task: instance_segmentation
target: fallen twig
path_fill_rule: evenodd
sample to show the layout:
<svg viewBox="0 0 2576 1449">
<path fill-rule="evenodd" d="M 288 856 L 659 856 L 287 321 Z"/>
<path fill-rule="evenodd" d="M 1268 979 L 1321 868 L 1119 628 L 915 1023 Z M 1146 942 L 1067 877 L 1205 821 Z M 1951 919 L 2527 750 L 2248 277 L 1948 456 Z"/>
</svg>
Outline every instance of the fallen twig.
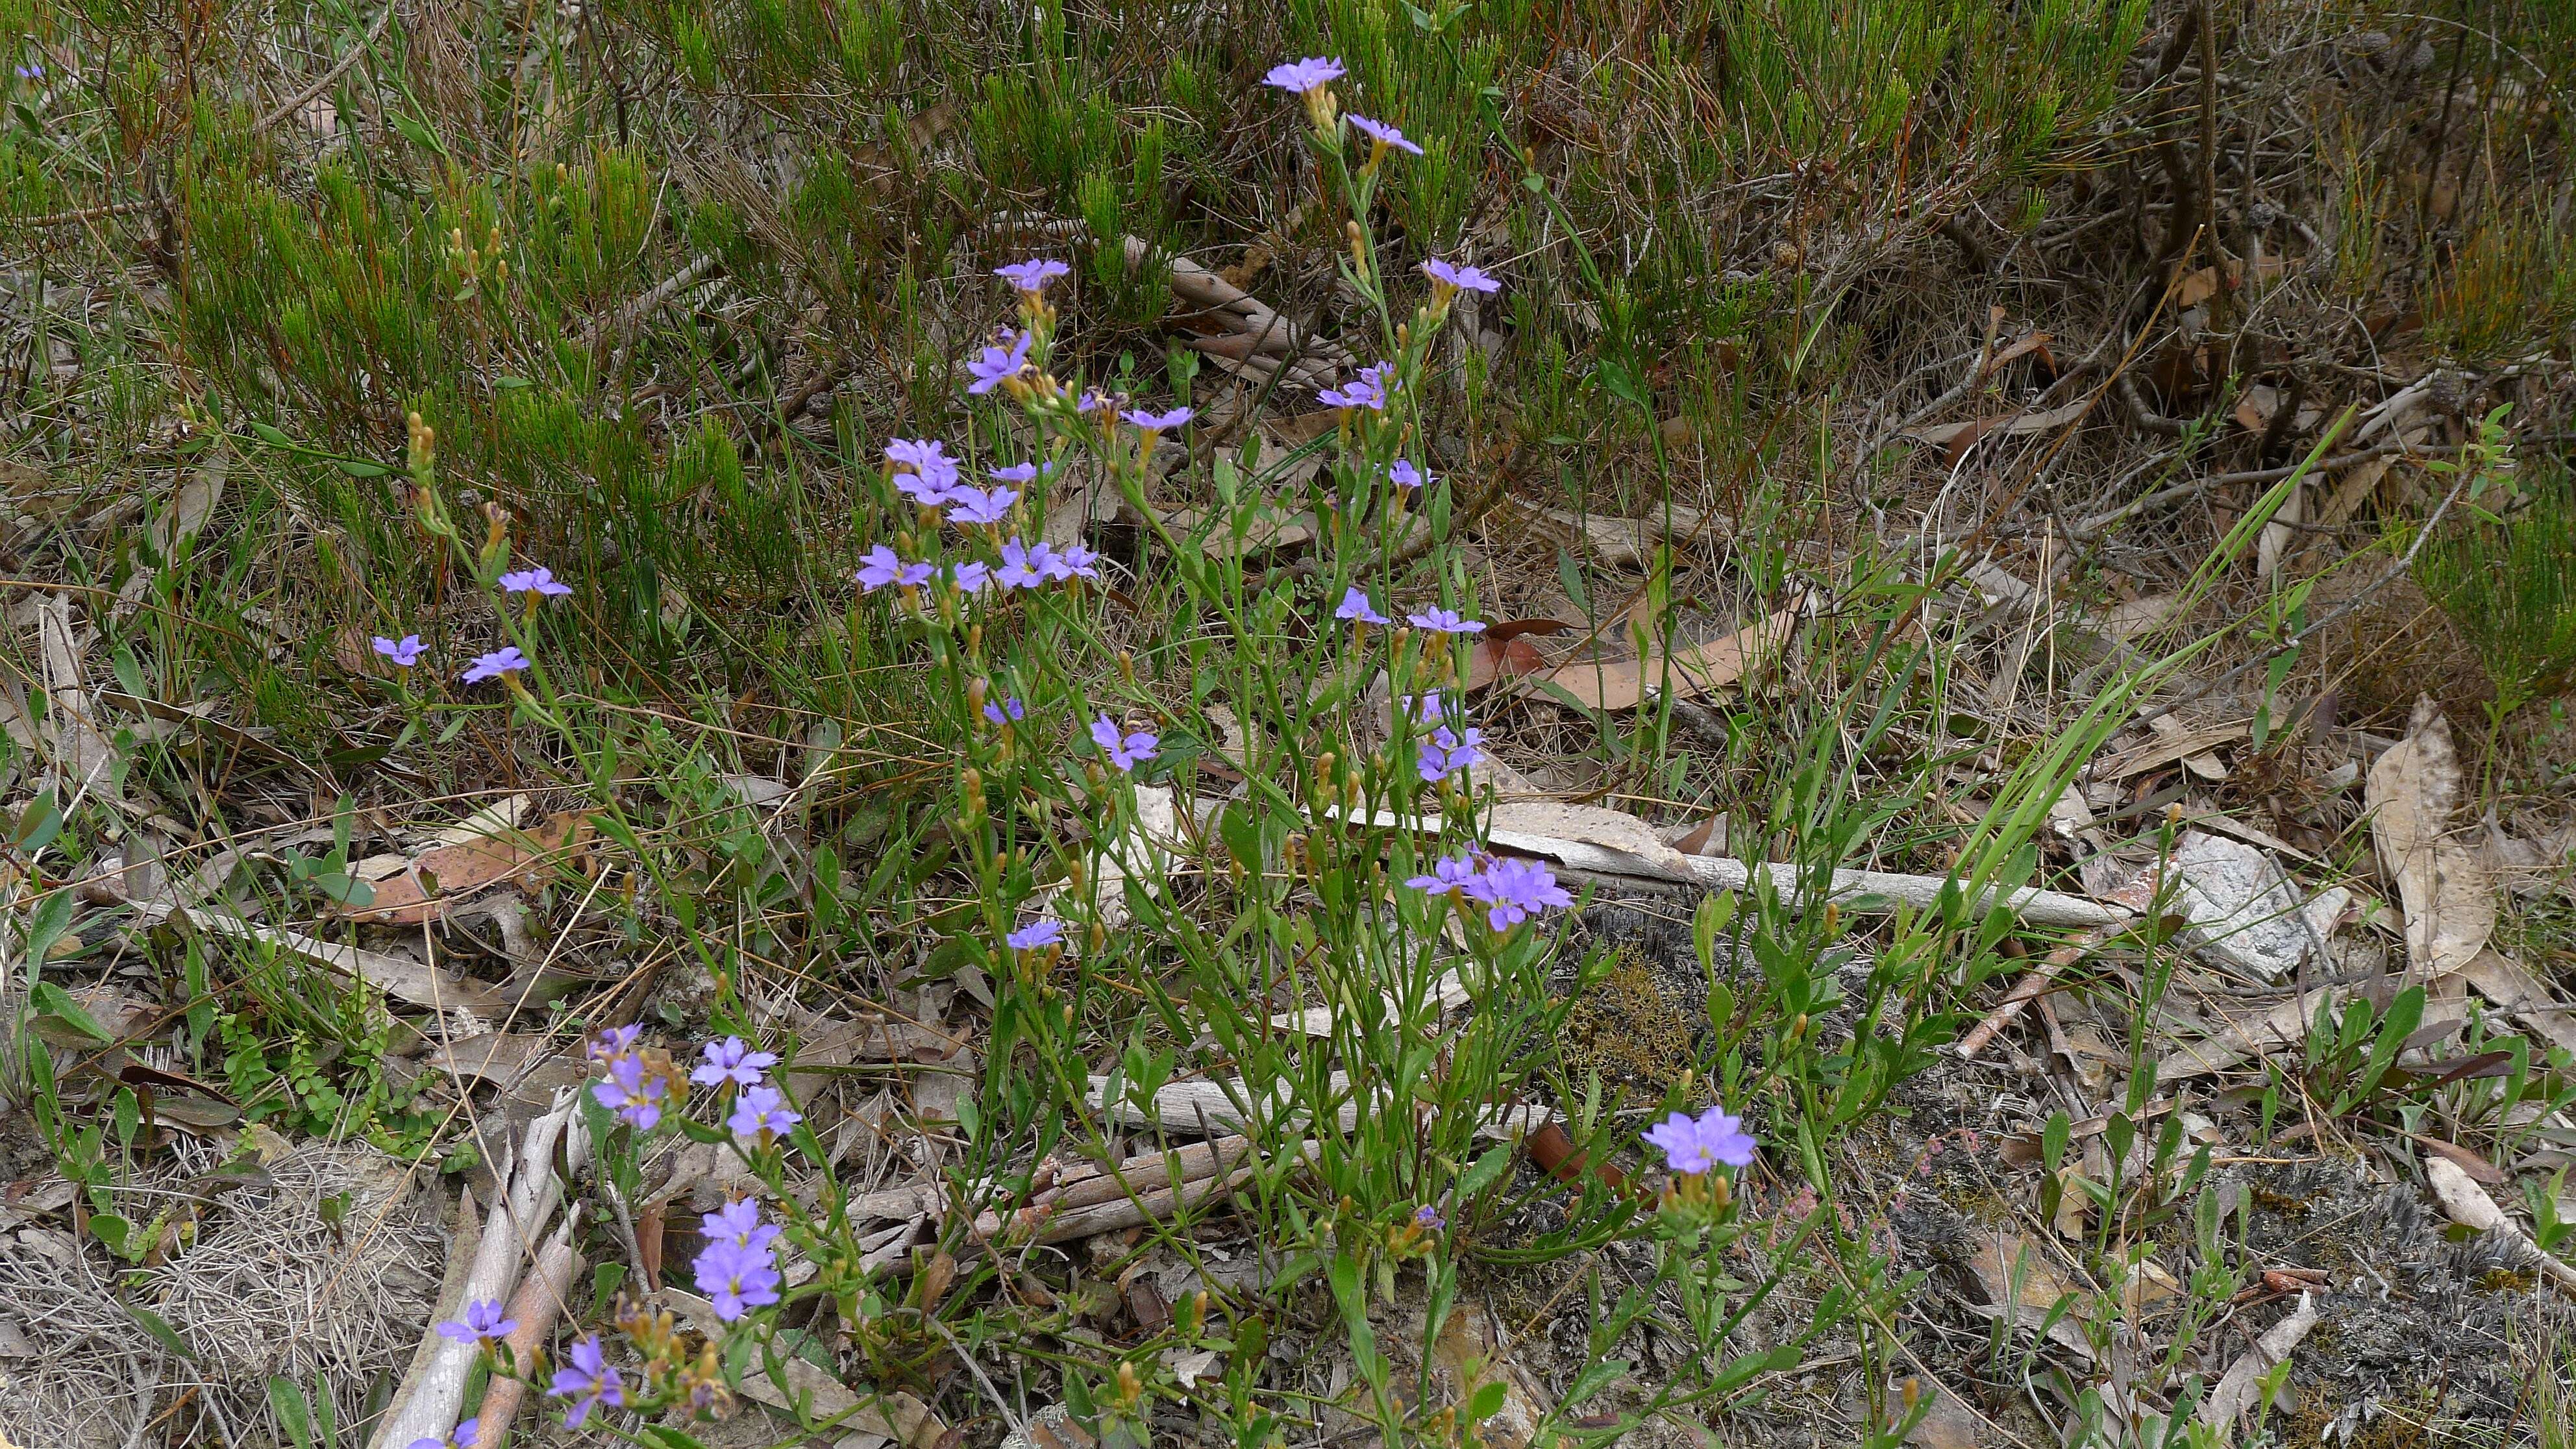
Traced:
<svg viewBox="0 0 2576 1449">
<path fill-rule="evenodd" d="M 258 120 L 253 127 L 254 133 L 264 132 L 298 111 L 328 89 L 357 64 L 382 35 L 395 9 L 395 0 L 388 0 L 365 34 L 333 67 L 304 89 Z"/>
</svg>

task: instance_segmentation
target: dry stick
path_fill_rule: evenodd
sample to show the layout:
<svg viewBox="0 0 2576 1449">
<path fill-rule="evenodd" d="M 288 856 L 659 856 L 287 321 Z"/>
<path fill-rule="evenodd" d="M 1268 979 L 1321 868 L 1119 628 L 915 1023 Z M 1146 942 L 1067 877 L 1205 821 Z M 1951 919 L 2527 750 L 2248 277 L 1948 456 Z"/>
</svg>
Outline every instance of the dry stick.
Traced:
<svg viewBox="0 0 2576 1449">
<path fill-rule="evenodd" d="M 254 133 L 265 131 L 299 110 L 333 85 L 359 61 L 381 36 L 395 9 L 395 0 L 389 1 L 358 43 L 328 71 L 305 89 L 259 120 L 254 127 Z"/>
<path fill-rule="evenodd" d="M 504 1196 L 489 1216 L 461 1297 L 467 1302 L 508 1299 L 519 1278 L 522 1259 L 536 1250 L 536 1237 L 553 1213 L 562 1185 L 554 1170 L 554 1150 L 560 1140 L 575 1171 L 587 1155 L 587 1135 L 576 1123 L 577 1100 L 567 1091 L 557 1107 L 531 1122 Z M 444 1437 L 456 1422 L 466 1381 L 480 1347 L 438 1336 L 430 1361 L 410 1396 L 388 1409 L 370 1444 L 376 1449 L 407 1445 L 417 1439 Z"/>
<path fill-rule="evenodd" d="M 511 1363 L 524 1373 L 567 1305 L 567 1296 L 581 1263 L 571 1240 L 578 1211 L 569 1213 L 541 1256 L 536 1268 L 511 1299 L 507 1315 L 518 1325 L 507 1338 Z M 472 1449 L 500 1449 L 525 1396 L 526 1384 L 520 1377 L 494 1375 L 476 1414 L 479 1422 Z"/>
<path fill-rule="evenodd" d="M 2293 465 L 2212 475 L 2167 487 L 2082 521 L 2067 529 L 2068 538 L 2080 545 L 2137 513 L 2225 486 L 2271 484 L 2300 471 L 2302 465 Z M 2391 444 L 2353 450 L 2320 461 L 2307 470 L 2319 474 L 2339 471 L 2382 458 L 2402 455 L 2427 458 L 2456 456 L 2462 449 L 2451 445 L 2428 447 Z"/>
<path fill-rule="evenodd" d="M 1962 1060 L 1972 1060 L 2032 1001 L 2044 994 L 2058 975 L 2095 950 L 2113 934 L 2113 927 L 2088 930 L 2044 958 L 2040 965 L 2024 975 L 2008 992 L 2001 1003 L 1962 1038 L 1955 1049 Z"/>
<path fill-rule="evenodd" d="M 114 217 L 148 209 L 156 203 L 151 199 L 138 199 L 12 220 L 11 225 L 28 228 L 44 228 L 85 223 Z"/>
</svg>

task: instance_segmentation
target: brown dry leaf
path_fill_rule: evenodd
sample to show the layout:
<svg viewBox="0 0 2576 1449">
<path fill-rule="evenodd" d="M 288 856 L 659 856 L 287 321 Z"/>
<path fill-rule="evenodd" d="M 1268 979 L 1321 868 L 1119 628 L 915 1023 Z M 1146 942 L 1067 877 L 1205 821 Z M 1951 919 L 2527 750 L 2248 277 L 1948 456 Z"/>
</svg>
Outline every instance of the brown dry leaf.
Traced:
<svg viewBox="0 0 2576 1449">
<path fill-rule="evenodd" d="M 1549 1415 L 1538 1389 L 1501 1344 L 1505 1342 L 1486 1305 L 1471 1300 L 1454 1306 L 1433 1346 L 1433 1359 L 1451 1380 L 1448 1387 L 1462 1403 L 1480 1386 L 1498 1381 L 1504 1385 L 1504 1405 L 1493 1417 L 1478 1425 L 1475 1438 L 1492 1449 L 1531 1449 Z"/>
<path fill-rule="evenodd" d="M 2007 364 L 2025 356 L 2036 356 L 2048 374 L 2053 378 L 2058 370 L 2048 344 L 2053 338 L 2049 332 L 2035 331 L 2017 339 L 1998 350 L 1986 362 L 1980 372 L 1981 377 L 1991 376 Z"/>
<path fill-rule="evenodd" d="M 1669 678 L 1670 686 L 1685 698 L 1738 681 L 1757 660 L 1785 645 L 1799 615 L 1794 607 L 1780 610 L 1727 636 L 1665 654 L 1658 650 L 1639 660 L 1571 659 L 1541 677 L 1544 683 L 1569 696 L 1579 707 L 1608 711 L 1631 710 Z"/>
<path fill-rule="evenodd" d="M 2049 1339 L 2090 1359 L 2091 1350 L 2072 1319 L 2082 1315 L 2085 1305 L 2084 1290 L 2053 1267 L 2045 1250 L 2008 1231 L 1980 1241 L 1970 1257 L 1969 1265 L 1993 1317 L 2011 1316 L 2019 1326 L 2036 1330 L 2063 1302 L 2068 1306 L 2047 1329 Z"/>
<path fill-rule="evenodd" d="M 325 941 L 278 928 L 254 924 L 236 916 L 183 907 L 176 912 L 200 928 L 236 939 L 264 942 L 280 950 L 365 981 L 400 1001 L 437 1010 L 462 1010 L 489 1017 L 506 1010 L 511 1003 L 494 989 L 410 959 Z"/>
<path fill-rule="evenodd" d="M 2558 1002 L 2545 985 L 2518 963 L 2490 949 L 2483 951 L 2461 972 L 2464 980 L 2499 1009 L 2515 1014 L 2522 1022 L 2555 1044 L 2576 1053 L 2576 1009 Z"/>
<path fill-rule="evenodd" d="M 2461 769 L 2448 723 L 2429 695 L 2417 702 L 2408 735 L 2373 763 L 2366 779 L 2365 800 L 2372 813 L 2372 836 L 2383 871 L 2396 882 L 2404 916 L 2410 973 L 2418 981 L 2433 981 L 2461 970 L 2477 959 L 2493 933 L 2497 911 L 2493 879 L 2482 851 L 2453 831 L 2462 791 Z"/>
<path fill-rule="evenodd" d="M 1639 817 L 1607 807 L 1547 801 L 1499 803 L 1488 813 L 1489 840 L 1505 848 L 1562 859 L 1566 843 L 1625 857 L 1630 872 L 1676 879 L 1691 879 L 1688 861 Z"/>
<path fill-rule="evenodd" d="M 1474 694 L 1500 679 L 1510 679 L 1543 671 L 1549 665 L 1545 657 L 1524 636 L 1560 634 L 1574 627 L 1563 621 L 1544 616 L 1496 623 L 1479 635 L 1471 654 L 1466 693 Z"/>
<path fill-rule="evenodd" d="M 490 836 L 432 849 L 415 858 L 403 872 L 376 885 L 373 901 L 365 907 L 336 907 L 334 916 L 386 924 L 417 925 L 441 919 L 458 901 L 504 881 L 527 878 L 559 852 L 577 851 L 590 836 L 590 817 L 584 812 L 563 812 L 534 827 L 523 839 Z"/>
<path fill-rule="evenodd" d="M 2219 1432 L 2223 1441 L 2232 1435 L 2239 1419 L 2258 1404 L 2261 1378 L 2282 1363 L 2320 1319 L 2312 1294 L 2302 1293 L 2293 1312 L 2260 1336 L 2250 1348 L 2233 1363 L 2201 1408 L 2201 1422 Z"/>
<path fill-rule="evenodd" d="M 2544 1273 L 2563 1288 L 2576 1288 L 2576 1267 L 2547 1252 L 2522 1233 L 2496 1201 L 2465 1169 L 2445 1156 L 2435 1155 L 2423 1160 L 2426 1183 L 2450 1220 L 2479 1232 L 2496 1234 L 2533 1256 Z"/>
<path fill-rule="evenodd" d="M 2257 578 L 2270 579 L 2276 574 L 2285 555 L 2299 535 L 2298 529 L 2305 521 L 2308 498 L 2308 481 L 2303 477 L 2294 482 L 2291 491 L 2271 520 L 2264 525 L 2258 537 Z"/>
<path fill-rule="evenodd" d="M 2238 721 L 2219 725 L 2187 729 L 2177 734 L 2159 733 L 2159 737 L 2095 764 L 2084 778 L 2098 782 L 2116 781 L 2205 753 L 2213 748 L 2248 735 L 2251 721 Z"/>
<path fill-rule="evenodd" d="M 1909 429 L 1903 436 L 1946 448 L 1946 464 L 1954 467 L 1977 442 L 1988 436 L 2013 436 L 2052 431 L 2077 423 L 2093 409 L 2096 399 L 2089 395 L 2073 403 L 2035 413 L 2026 412 L 2001 415 L 1926 428 Z"/>
<path fill-rule="evenodd" d="M 1897 1423 L 1913 1411 L 1906 1401 L 1909 1387 L 1920 1404 L 1922 1395 L 1932 1400 L 1904 1441 L 1911 1449 L 1980 1449 L 1985 1442 L 1979 1418 L 1954 1393 L 1937 1383 L 1927 1386 L 1919 1379 L 1909 1378 L 1890 1386 L 1887 1409 Z"/>
</svg>

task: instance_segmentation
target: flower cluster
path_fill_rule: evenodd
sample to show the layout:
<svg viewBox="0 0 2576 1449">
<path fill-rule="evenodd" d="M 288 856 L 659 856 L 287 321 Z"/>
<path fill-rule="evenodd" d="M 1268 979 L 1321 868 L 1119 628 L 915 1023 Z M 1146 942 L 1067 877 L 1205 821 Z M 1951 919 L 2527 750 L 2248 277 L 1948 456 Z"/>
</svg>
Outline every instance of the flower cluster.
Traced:
<svg viewBox="0 0 2576 1449">
<path fill-rule="evenodd" d="M 744 1197 L 702 1218 L 701 1233 L 707 1244 L 691 1265 L 697 1291 L 709 1300 L 719 1318 L 727 1322 L 739 1321 L 751 1308 L 778 1302 L 782 1276 L 776 1264 L 776 1243 L 783 1229 L 762 1221 L 758 1202 Z"/>
<path fill-rule="evenodd" d="M 1672 1171 L 1687 1176 L 1703 1175 L 1720 1165 L 1741 1168 L 1752 1163 L 1756 1141 L 1742 1130 L 1741 1119 L 1713 1106 L 1696 1118 L 1677 1111 L 1643 1134 L 1649 1144 L 1663 1151 Z"/>
<path fill-rule="evenodd" d="M 606 1030 L 593 1038 L 587 1051 L 591 1061 L 604 1069 L 604 1079 L 592 1085 L 593 1099 L 637 1132 L 651 1132 L 661 1121 L 665 1111 L 685 1096 L 686 1085 L 666 1052 L 637 1046 L 640 1028 L 632 1025 Z"/>
<path fill-rule="evenodd" d="M 1429 893 L 1458 895 L 1485 907 L 1488 924 L 1496 931 L 1506 930 L 1549 909 L 1572 906 L 1573 901 L 1546 866 L 1536 861 L 1478 853 L 1467 853 L 1435 860 L 1431 873 L 1408 878 L 1406 886 Z"/>
<path fill-rule="evenodd" d="M 1394 363 L 1381 361 L 1360 369 L 1355 378 L 1340 388 L 1318 390 L 1318 402 L 1330 408 L 1382 411 L 1387 407 L 1390 395 L 1397 387 Z"/>
</svg>

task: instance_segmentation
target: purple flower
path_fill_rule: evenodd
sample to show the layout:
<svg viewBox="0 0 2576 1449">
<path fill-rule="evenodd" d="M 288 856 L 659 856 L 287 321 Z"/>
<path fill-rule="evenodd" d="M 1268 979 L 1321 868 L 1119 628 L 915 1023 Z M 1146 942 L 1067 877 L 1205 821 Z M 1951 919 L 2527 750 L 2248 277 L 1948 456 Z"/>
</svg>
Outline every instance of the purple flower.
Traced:
<svg viewBox="0 0 2576 1449">
<path fill-rule="evenodd" d="M 1095 551 L 1079 543 L 1072 543 L 1057 552 L 1049 566 L 1051 574 L 1060 581 L 1076 577 L 1098 580 L 1100 575 L 1097 565 L 1101 556 Z"/>
<path fill-rule="evenodd" d="M 1116 398 L 1095 388 L 1085 390 L 1077 404 L 1077 412 L 1088 413 L 1102 411 L 1114 411 L 1116 407 Z"/>
<path fill-rule="evenodd" d="M 1384 361 L 1360 369 L 1355 379 L 1339 390 L 1327 389 L 1318 391 L 1318 401 L 1328 406 L 1343 408 L 1364 408 L 1380 412 L 1385 408 L 1390 393 L 1395 390 L 1395 365 Z"/>
<path fill-rule="evenodd" d="M 1408 459 L 1398 458 L 1389 466 L 1387 475 L 1391 483 L 1400 488 L 1410 490 L 1419 488 L 1433 480 Z"/>
<path fill-rule="evenodd" d="M 1345 115 L 1352 126 L 1379 143 L 1417 156 L 1423 154 L 1422 148 L 1408 139 L 1398 128 L 1353 112 Z"/>
<path fill-rule="evenodd" d="M 1042 917 L 1029 925 L 1006 936 L 1006 944 L 1013 950 L 1028 951 L 1062 943 L 1063 931 L 1061 922 L 1055 919 Z"/>
<path fill-rule="evenodd" d="M 1346 74 L 1346 68 L 1337 58 L 1309 57 L 1275 66 L 1264 77 L 1268 85 L 1284 90 L 1303 94 L 1321 89 L 1333 80 Z"/>
<path fill-rule="evenodd" d="M 1033 462 L 1023 462 L 988 470 L 988 476 L 996 481 L 1013 484 L 1025 485 L 1034 481 L 1044 473 L 1051 473 L 1053 465 L 1051 461 L 1043 466 Z"/>
<path fill-rule="evenodd" d="M 506 674 L 527 669 L 531 663 L 517 646 L 512 645 L 493 652 L 477 656 L 471 666 L 461 677 L 463 683 L 474 684 Z"/>
<path fill-rule="evenodd" d="M 1158 753 L 1159 740 L 1156 734 L 1141 731 L 1123 734 L 1107 715 L 1103 714 L 1090 724 L 1090 734 L 1093 740 L 1107 755 L 1113 765 L 1121 771 L 1132 771 L 1137 764 L 1155 758 Z"/>
<path fill-rule="evenodd" d="M 988 721 L 997 726 L 1022 720 L 1025 716 L 1025 709 L 1021 700 L 1016 697 L 1007 697 L 999 702 L 987 701 L 982 708 L 982 714 Z"/>
<path fill-rule="evenodd" d="M 443 1336 L 459 1343 L 495 1342 L 505 1338 L 518 1327 L 517 1321 L 506 1317 L 504 1307 L 498 1300 L 482 1299 L 468 1302 L 461 1318 L 442 1321 L 436 1330 Z"/>
<path fill-rule="evenodd" d="M 598 1336 L 592 1333 L 574 1343 L 568 1353 L 569 1364 L 553 1373 L 549 1394 L 574 1400 L 566 1419 L 566 1427 L 579 1427 L 595 1406 L 604 1403 L 612 1407 L 622 1407 L 626 1402 L 625 1387 L 619 1370 L 607 1364 Z"/>
<path fill-rule="evenodd" d="M 878 544 L 870 549 L 855 577 L 865 593 L 887 586 L 917 587 L 927 582 L 936 571 L 932 564 L 907 562 L 886 545 Z"/>
<path fill-rule="evenodd" d="M 1181 406 L 1162 413 L 1139 409 L 1128 410 L 1123 416 L 1127 422 L 1141 430 L 1151 433 L 1179 428 L 1188 422 L 1195 413 L 1190 406 Z"/>
<path fill-rule="evenodd" d="M 713 1241 L 692 1263 L 697 1290 L 708 1299 L 721 1321 L 734 1322 L 744 1317 L 750 1308 L 779 1302 L 781 1275 L 775 1265 L 774 1249 L 764 1241 L 759 1247 L 731 1241 Z"/>
<path fill-rule="evenodd" d="M 954 460 L 946 455 L 943 441 L 935 439 L 910 439 L 896 438 L 890 440 L 883 453 L 887 460 L 899 466 L 920 470 L 944 464 L 954 467 Z"/>
<path fill-rule="evenodd" d="M 961 594 L 973 595 L 981 592 L 991 585 L 990 566 L 980 561 L 967 561 L 953 565 L 950 571 L 950 581 Z"/>
<path fill-rule="evenodd" d="M 801 1114 L 786 1106 L 782 1094 L 774 1088 L 764 1085 L 750 1088 L 740 1095 L 726 1124 L 738 1139 L 753 1140 L 765 1134 L 782 1136 L 802 1120 Z"/>
<path fill-rule="evenodd" d="M 1437 258 L 1422 263 L 1422 270 L 1437 282 L 1458 290 L 1470 290 L 1487 294 L 1498 293 L 1501 284 L 1498 280 L 1473 265 L 1453 264 Z"/>
<path fill-rule="evenodd" d="M 1742 1131 L 1741 1120 L 1715 1106 L 1695 1119 L 1678 1111 L 1644 1134 L 1646 1142 L 1664 1151 L 1671 1171 L 1687 1175 L 1701 1175 L 1722 1164 L 1740 1168 L 1751 1164 L 1756 1145 L 1754 1138 Z"/>
<path fill-rule="evenodd" d="M 1027 365 L 1032 339 L 1028 332 L 1003 329 L 1000 345 L 983 348 L 978 358 L 969 362 L 968 367 L 973 379 L 967 390 L 974 395 L 986 395 L 1004 381 L 1018 375 Z"/>
<path fill-rule="evenodd" d="M 729 1081 L 744 1087 L 758 1086 L 763 1082 L 762 1071 L 779 1060 L 775 1053 L 751 1050 L 740 1037 L 730 1036 L 720 1041 L 710 1041 L 702 1047 L 702 1064 L 691 1072 L 690 1079 L 693 1083 L 711 1086 Z"/>
<path fill-rule="evenodd" d="M 1437 895 L 1467 888 L 1480 877 L 1481 861 L 1473 854 L 1464 853 L 1454 856 L 1444 857 L 1434 862 L 1432 873 L 1409 878 L 1405 883 L 1408 887 Z"/>
<path fill-rule="evenodd" d="M 943 441 L 933 439 L 911 440 L 898 438 L 890 441 L 885 450 L 885 457 L 899 469 L 910 470 L 898 473 L 895 483 L 901 493 L 925 505 L 937 506 L 946 501 L 958 485 L 960 473 L 958 462 L 945 453 Z"/>
<path fill-rule="evenodd" d="M 448 1434 L 442 1437 L 423 1436 L 412 1441 L 407 1449 L 467 1449 L 473 1443 L 479 1428 L 479 1417 L 469 1417 L 458 1422 Z"/>
<path fill-rule="evenodd" d="M 412 634 L 401 637 L 399 641 L 381 636 L 372 637 L 371 644 L 374 652 L 386 658 L 399 668 L 410 669 L 416 665 L 425 646 L 420 636 Z"/>
<path fill-rule="evenodd" d="M 1573 898 L 1556 883 L 1551 871 L 1537 862 L 1511 857 L 1490 860 L 1482 874 L 1464 887 L 1469 896 L 1489 906 L 1488 922 L 1495 931 L 1505 930 L 1551 907 L 1571 907 Z"/>
<path fill-rule="evenodd" d="M 1360 588 L 1349 587 L 1335 611 L 1336 619 L 1365 624 L 1386 625 L 1392 622 L 1376 610 L 1366 594 Z"/>
<path fill-rule="evenodd" d="M 1069 275 L 1071 269 L 1067 263 L 1053 259 L 1032 259 L 996 268 L 994 273 L 1023 293 L 1034 296 L 1042 291 L 1050 280 Z"/>
<path fill-rule="evenodd" d="M 1434 1204 L 1425 1203 L 1417 1207 L 1413 1215 L 1413 1220 L 1417 1227 L 1427 1231 L 1436 1231 L 1445 1226 L 1445 1218 Z"/>
<path fill-rule="evenodd" d="M 948 493 L 947 519 L 950 523 L 987 525 L 1003 521 L 1020 495 L 1017 489 L 1005 487 L 982 490 L 959 486 Z"/>
<path fill-rule="evenodd" d="M 594 1100 L 639 1132 L 650 1132 L 658 1123 L 662 1113 L 662 1102 L 668 1091 L 668 1081 L 658 1073 L 647 1075 L 641 1059 L 623 1054 L 608 1061 L 606 1078 L 592 1087 Z"/>
<path fill-rule="evenodd" d="M 1069 572 L 1058 573 L 1059 561 L 1053 549 L 1042 541 L 1031 546 L 1016 536 L 1004 543 L 1001 550 L 1002 563 L 993 576 L 1005 588 L 1036 588 L 1053 579 L 1069 576 Z"/>
<path fill-rule="evenodd" d="M 13 70 L 17 78 L 24 80 L 40 80 L 47 74 L 42 64 L 30 62 L 17 65 Z"/>
<path fill-rule="evenodd" d="M 630 1053 L 637 1043 L 641 1029 L 640 1023 L 602 1029 L 589 1041 L 586 1048 L 588 1058 L 592 1063 L 603 1064 Z"/>
<path fill-rule="evenodd" d="M 569 587 L 555 580 L 549 568 L 541 566 L 525 570 L 503 573 L 497 580 L 498 585 L 504 592 L 523 592 L 547 597 L 567 595 L 573 591 Z"/>
<path fill-rule="evenodd" d="M 1424 724 L 1437 724 L 1446 717 L 1447 701 L 1442 692 L 1435 691 L 1419 696 L 1401 696 L 1400 700 L 1410 710 L 1415 721 Z"/>
<path fill-rule="evenodd" d="M 709 1244 L 724 1243 L 754 1249 L 764 1249 L 781 1235 L 781 1227 L 761 1221 L 759 1201 L 750 1197 L 733 1200 L 701 1220 L 700 1234 Z"/>
<path fill-rule="evenodd" d="M 1418 772 L 1425 783 L 1436 783 L 1453 774 L 1463 772 L 1482 760 L 1481 730 L 1471 727 L 1463 731 L 1463 737 L 1443 724 L 1427 738 L 1416 742 Z"/>
<path fill-rule="evenodd" d="M 1417 628 L 1448 634 L 1474 634 L 1482 632 L 1486 626 L 1483 622 L 1464 618 L 1455 611 L 1443 607 L 1435 606 L 1424 612 L 1406 615 L 1408 622 Z"/>
<path fill-rule="evenodd" d="M 1386 405 L 1386 392 L 1375 367 L 1362 371 L 1358 377 L 1341 388 L 1319 390 L 1317 397 L 1319 403 L 1332 408 L 1360 408 L 1382 411 Z"/>
</svg>

